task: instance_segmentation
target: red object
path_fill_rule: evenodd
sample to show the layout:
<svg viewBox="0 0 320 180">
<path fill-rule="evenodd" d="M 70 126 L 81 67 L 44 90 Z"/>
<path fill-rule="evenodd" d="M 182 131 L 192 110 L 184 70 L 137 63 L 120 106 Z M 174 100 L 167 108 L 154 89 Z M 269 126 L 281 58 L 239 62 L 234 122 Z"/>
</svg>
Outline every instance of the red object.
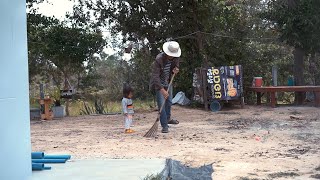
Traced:
<svg viewBox="0 0 320 180">
<path fill-rule="evenodd" d="M 253 86 L 256 87 L 262 87 L 263 82 L 262 77 L 254 77 L 254 81 Z"/>
</svg>

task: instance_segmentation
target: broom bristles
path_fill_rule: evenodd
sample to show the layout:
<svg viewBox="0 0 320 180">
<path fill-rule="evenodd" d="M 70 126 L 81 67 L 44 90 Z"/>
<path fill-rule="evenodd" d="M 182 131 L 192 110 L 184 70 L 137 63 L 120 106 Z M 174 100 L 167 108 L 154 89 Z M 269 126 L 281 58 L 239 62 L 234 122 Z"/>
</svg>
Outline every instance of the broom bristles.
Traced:
<svg viewBox="0 0 320 180">
<path fill-rule="evenodd" d="M 162 111 L 162 110 L 164 107 L 166 101 L 163 101 L 163 102 L 159 110 L 159 114 L 157 119 L 151 128 L 144 136 L 145 137 L 154 137 L 156 134 L 158 129 L 158 125 L 160 120 L 160 114 Z M 176 74 L 173 74 L 173 75 L 168 86 L 168 88 L 166 92 L 168 93 L 173 81 Z"/>
<path fill-rule="evenodd" d="M 159 119 L 158 117 L 157 119 L 153 125 L 149 130 L 144 136 L 145 137 L 154 137 L 156 134 L 158 129 Z"/>
</svg>

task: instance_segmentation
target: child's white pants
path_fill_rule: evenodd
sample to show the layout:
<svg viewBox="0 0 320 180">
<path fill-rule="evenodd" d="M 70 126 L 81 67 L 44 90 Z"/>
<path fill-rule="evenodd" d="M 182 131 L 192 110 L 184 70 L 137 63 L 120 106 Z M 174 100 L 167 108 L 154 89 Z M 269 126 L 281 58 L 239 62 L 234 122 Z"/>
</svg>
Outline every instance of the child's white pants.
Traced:
<svg viewBox="0 0 320 180">
<path fill-rule="evenodd" d="M 130 129 L 130 128 L 132 124 L 132 115 L 128 115 L 126 116 L 125 117 L 125 129 Z"/>
</svg>

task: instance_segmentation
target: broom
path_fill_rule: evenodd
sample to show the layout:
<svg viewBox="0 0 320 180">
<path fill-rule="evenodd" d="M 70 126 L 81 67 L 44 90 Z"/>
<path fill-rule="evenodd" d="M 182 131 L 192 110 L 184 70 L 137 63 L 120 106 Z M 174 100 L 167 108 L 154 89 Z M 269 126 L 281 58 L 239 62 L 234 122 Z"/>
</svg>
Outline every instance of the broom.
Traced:
<svg viewBox="0 0 320 180">
<path fill-rule="evenodd" d="M 160 115 L 162 110 L 164 107 L 166 100 L 162 103 L 162 104 L 158 114 L 158 116 L 155 122 L 151 128 L 149 130 L 143 137 L 148 137 L 146 138 L 153 137 L 155 136 L 157 132 L 160 119 Z M 173 74 L 173 75 L 168 86 L 167 93 L 168 93 L 171 86 L 174 78 L 176 74 Z"/>
</svg>

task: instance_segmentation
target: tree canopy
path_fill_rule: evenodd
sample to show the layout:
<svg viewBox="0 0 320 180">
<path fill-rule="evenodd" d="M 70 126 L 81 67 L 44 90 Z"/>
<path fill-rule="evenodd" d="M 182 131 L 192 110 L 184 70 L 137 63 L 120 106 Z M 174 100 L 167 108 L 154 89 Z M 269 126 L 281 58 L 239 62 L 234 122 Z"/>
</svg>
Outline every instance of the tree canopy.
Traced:
<svg viewBox="0 0 320 180">
<path fill-rule="evenodd" d="M 305 85 L 304 71 L 305 63 L 305 58 L 306 60 L 310 53 L 312 57 L 315 57 L 315 53 L 320 51 L 320 30 L 319 32 L 320 25 L 320 10 L 320 1 L 314 0 L 270 0 L 268 4 L 268 9 L 266 12 L 264 17 L 271 22 L 269 27 L 273 28 L 278 31 L 280 36 L 280 40 L 296 49 L 293 51 L 294 57 L 294 67 L 293 71 L 296 85 Z M 297 99 L 301 104 L 304 98 L 300 93 Z"/>
<path fill-rule="evenodd" d="M 46 17 L 39 14 L 28 14 L 28 33 L 29 55 L 29 59 L 30 73 L 31 77 L 42 72 L 44 74 L 48 74 L 52 75 L 58 84 L 62 81 L 56 76 L 60 74 L 64 76 L 63 78 L 68 78 L 73 75 L 83 72 L 88 68 L 87 65 L 94 60 L 93 55 L 101 53 L 105 45 L 105 41 L 102 36 L 101 32 L 69 26 L 65 23 L 51 17 Z"/>
<path fill-rule="evenodd" d="M 320 1 L 314 0 L 297 0 L 283 1 L 271 0 L 268 5 L 268 10 L 266 14 L 267 19 L 273 22 L 274 27 L 280 34 L 280 39 L 286 43 L 291 46 L 300 48 L 306 51 L 306 53 L 313 53 L 319 51 L 320 47 L 320 30 L 319 32 L 320 24 L 320 10 Z"/>
<path fill-rule="evenodd" d="M 253 76 L 263 76 L 267 86 L 271 82 L 271 68 L 276 65 L 279 69 L 279 84 L 285 84 L 289 75 L 295 75 L 296 85 L 304 85 L 303 74 L 310 78 L 310 73 L 303 71 L 303 67 L 310 62 L 318 66 L 319 34 L 319 2 L 315 0 L 271 0 L 267 1 L 257 0 L 190 0 L 174 1 L 166 0 L 162 1 L 146 0 L 77 0 L 72 13 L 68 14 L 64 23 L 55 19 L 32 13 L 28 17 L 29 51 L 31 74 L 51 70 L 52 74 L 61 76 L 70 73 L 75 75 L 82 71 L 81 80 L 83 86 L 94 86 L 109 93 L 120 94 L 123 83 L 128 83 L 134 86 L 136 95 L 141 98 L 149 97 L 148 88 L 150 69 L 156 55 L 161 51 L 162 45 L 165 41 L 172 40 L 178 41 L 182 49 L 180 76 L 175 81 L 176 90 L 185 92 L 190 97 L 193 92 L 191 85 L 194 70 L 198 67 L 230 65 L 241 64 L 244 68 L 244 87 L 250 87 Z M 114 46 L 123 49 L 127 43 L 132 48 L 130 60 L 123 60 L 123 51 L 111 56 L 102 52 L 103 47 L 106 43 L 103 39 L 102 34 L 106 28 L 114 39 L 105 40 Z M 33 2 L 39 2 L 43 0 L 28 0 L 29 4 Z M 115 39 L 121 33 L 122 42 Z M 314 72 L 312 76 L 317 76 Z"/>
</svg>

